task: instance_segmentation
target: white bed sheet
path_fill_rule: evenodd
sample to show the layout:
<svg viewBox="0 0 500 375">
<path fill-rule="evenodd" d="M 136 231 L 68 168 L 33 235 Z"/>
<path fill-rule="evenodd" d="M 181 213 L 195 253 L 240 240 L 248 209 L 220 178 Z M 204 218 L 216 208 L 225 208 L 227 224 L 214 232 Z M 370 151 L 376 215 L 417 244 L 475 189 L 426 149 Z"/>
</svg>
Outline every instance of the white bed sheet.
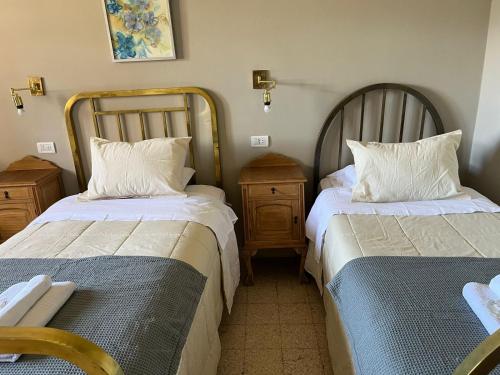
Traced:
<svg viewBox="0 0 500 375">
<path fill-rule="evenodd" d="M 321 260 L 325 233 L 332 216 L 345 214 L 352 215 L 356 214 L 402 216 L 434 216 L 448 214 L 455 214 L 481 212 L 500 212 L 500 207 L 472 189 L 464 188 L 465 193 L 469 195 L 471 199 L 456 199 L 410 202 L 376 203 L 351 202 L 352 189 L 344 187 L 332 187 L 321 191 L 312 208 L 306 221 L 306 235 L 314 245 L 309 246 L 315 261 L 318 265 Z M 309 258 L 312 256 L 308 251 Z"/>
<path fill-rule="evenodd" d="M 232 209 L 221 200 L 202 192 L 198 191 L 190 193 L 187 197 L 165 197 L 126 199 L 116 199 L 85 201 L 78 200 L 76 195 L 70 196 L 57 202 L 29 225 L 34 225 L 60 221 L 186 221 L 198 223 L 211 229 L 216 236 L 220 251 L 224 292 L 228 310 L 231 311 L 234 295 L 240 279 L 239 252 L 234 227 L 237 217 Z"/>
</svg>

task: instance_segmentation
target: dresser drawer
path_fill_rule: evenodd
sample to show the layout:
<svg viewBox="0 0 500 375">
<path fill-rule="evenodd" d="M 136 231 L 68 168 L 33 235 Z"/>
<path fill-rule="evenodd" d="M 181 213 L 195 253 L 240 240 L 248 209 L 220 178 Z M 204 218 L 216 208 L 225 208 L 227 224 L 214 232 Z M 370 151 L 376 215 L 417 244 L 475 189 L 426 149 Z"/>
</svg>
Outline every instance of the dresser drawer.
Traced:
<svg viewBox="0 0 500 375">
<path fill-rule="evenodd" d="M 272 198 L 272 199 L 284 197 L 295 198 L 299 196 L 299 184 L 257 184 L 253 185 L 249 185 L 248 189 L 248 193 L 249 199 L 253 199 Z"/>
<path fill-rule="evenodd" d="M 31 197 L 31 189 L 28 187 L 0 187 L 0 202 L 7 202 L 15 200 L 21 200 L 30 199 Z"/>
</svg>

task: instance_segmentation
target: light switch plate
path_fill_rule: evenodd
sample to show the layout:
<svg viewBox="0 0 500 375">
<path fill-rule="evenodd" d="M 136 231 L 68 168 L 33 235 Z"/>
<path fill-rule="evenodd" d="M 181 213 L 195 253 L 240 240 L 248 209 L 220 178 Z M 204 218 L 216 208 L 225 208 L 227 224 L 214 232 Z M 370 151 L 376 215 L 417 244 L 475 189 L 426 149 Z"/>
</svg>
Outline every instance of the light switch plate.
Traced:
<svg viewBox="0 0 500 375">
<path fill-rule="evenodd" d="M 56 152 L 55 143 L 53 142 L 39 142 L 38 141 L 37 146 L 38 153 L 43 154 L 55 154 Z"/>
<path fill-rule="evenodd" d="M 269 136 L 265 135 L 266 136 L 251 136 L 250 139 L 250 143 L 251 147 L 269 147 Z"/>
</svg>

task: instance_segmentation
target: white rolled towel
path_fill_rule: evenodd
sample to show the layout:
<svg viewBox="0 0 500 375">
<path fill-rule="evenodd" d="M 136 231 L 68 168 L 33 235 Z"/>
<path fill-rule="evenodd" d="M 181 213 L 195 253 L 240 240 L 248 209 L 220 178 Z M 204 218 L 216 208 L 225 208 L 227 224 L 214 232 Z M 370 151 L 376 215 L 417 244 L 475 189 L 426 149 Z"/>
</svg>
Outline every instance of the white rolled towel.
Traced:
<svg viewBox="0 0 500 375">
<path fill-rule="evenodd" d="M 16 325 L 18 327 L 43 327 L 49 322 L 69 298 L 77 287 L 74 282 L 54 282 L 50 288 L 35 304 Z M 15 362 L 20 356 L 19 354 L 0 354 L 0 362 Z M 19 288 L 19 284 L 14 285 L 11 289 L 15 287 Z M 19 283 L 22 284 L 28 284 L 26 283 Z"/>
<path fill-rule="evenodd" d="M 497 275 L 490 281 L 489 286 L 492 291 L 496 294 L 497 298 L 499 298 L 500 300 L 500 275 Z"/>
<path fill-rule="evenodd" d="M 15 326 L 23 317 L 32 306 L 50 289 L 52 282 L 50 276 L 44 275 L 39 275 L 34 277 L 20 290 L 0 309 L 0 326 L 9 327 Z M 2 293 L 2 296 L 9 291 L 10 287 L 6 292 Z"/>
<path fill-rule="evenodd" d="M 479 319 L 490 335 L 494 333 L 500 328 L 500 300 L 488 285 L 472 282 L 465 284 L 463 291 L 463 295 L 464 297 L 475 314 Z"/>
</svg>

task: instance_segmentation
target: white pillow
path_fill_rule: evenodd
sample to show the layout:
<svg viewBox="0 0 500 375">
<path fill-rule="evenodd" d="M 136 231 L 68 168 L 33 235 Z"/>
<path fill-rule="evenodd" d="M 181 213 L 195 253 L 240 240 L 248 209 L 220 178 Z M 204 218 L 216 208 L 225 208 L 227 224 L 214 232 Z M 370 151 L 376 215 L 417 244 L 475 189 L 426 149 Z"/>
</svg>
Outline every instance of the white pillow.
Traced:
<svg viewBox="0 0 500 375">
<path fill-rule="evenodd" d="M 356 170 L 354 165 L 349 165 L 345 167 L 328 175 L 320 181 L 320 186 L 322 190 L 333 187 L 338 188 L 347 188 L 352 189 L 357 182 Z"/>
<path fill-rule="evenodd" d="M 92 176 L 88 185 L 87 199 L 120 198 L 143 196 L 172 195 L 187 196 L 184 192 L 183 170 L 191 137 L 175 138 L 157 138 L 134 143 L 122 142 L 112 142 L 104 139 L 92 137 L 90 141 L 90 145 L 92 165 Z"/>
<path fill-rule="evenodd" d="M 462 132 L 458 131 L 453 132 L 425 139 L 412 143 L 387 144 L 374 142 L 365 143 L 350 140 L 346 141 L 354 156 L 358 183 L 353 188 L 352 200 L 364 202 L 386 202 L 431 200 L 444 199 L 461 195 L 462 191 L 458 173 L 458 162 L 456 152 L 459 146 Z"/>
<path fill-rule="evenodd" d="M 195 173 L 196 171 L 193 169 L 188 167 L 184 167 L 186 168 L 183 168 L 183 178 L 182 176 L 183 184 L 183 190 L 185 190 L 188 184 Z"/>
</svg>

